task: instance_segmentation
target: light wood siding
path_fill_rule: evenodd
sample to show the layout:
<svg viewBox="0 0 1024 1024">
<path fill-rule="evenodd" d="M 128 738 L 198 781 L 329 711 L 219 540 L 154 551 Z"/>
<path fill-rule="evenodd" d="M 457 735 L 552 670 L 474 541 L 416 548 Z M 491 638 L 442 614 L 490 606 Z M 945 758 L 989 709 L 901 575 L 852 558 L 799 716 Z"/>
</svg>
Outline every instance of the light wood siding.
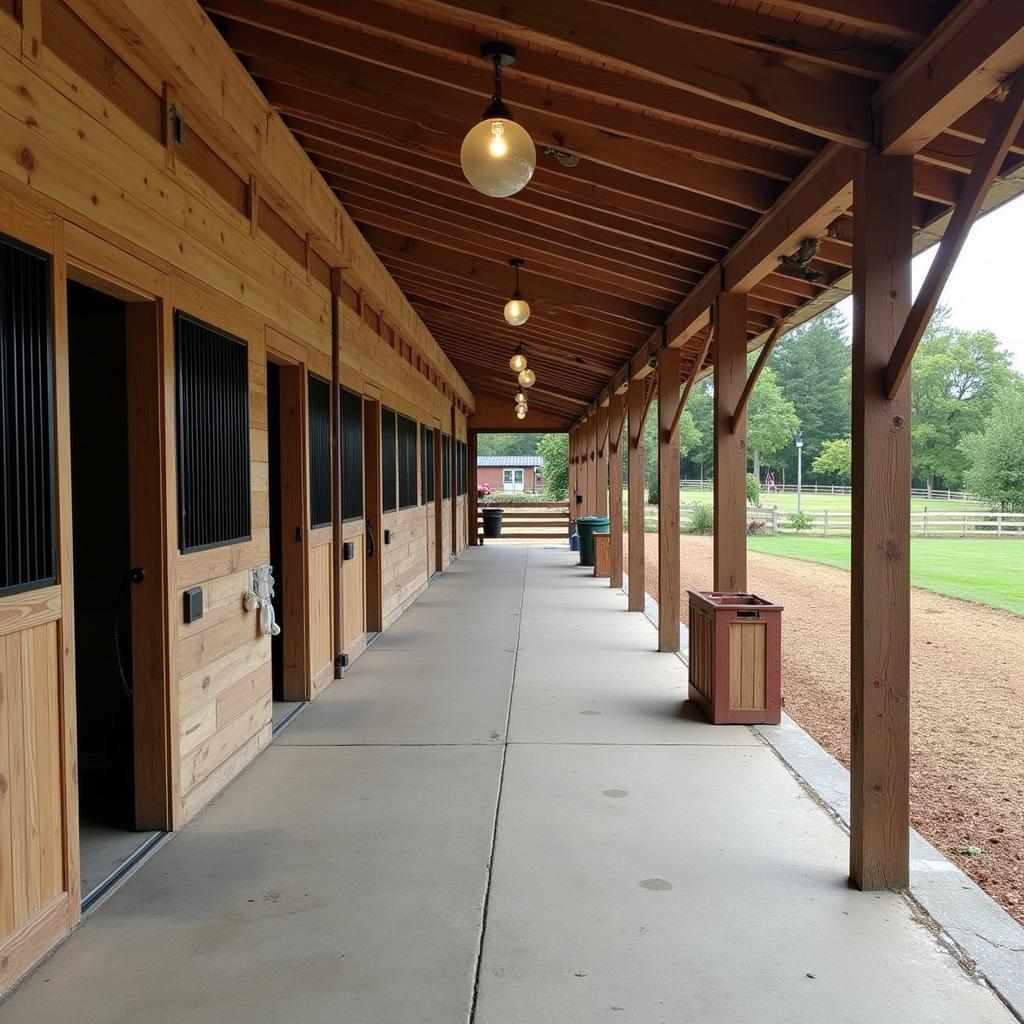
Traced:
<svg viewBox="0 0 1024 1024">
<path fill-rule="evenodd" d="M 314 532 L 311 538 L 309 561 L 309 596 L 310 676 L 314 695 L 333 679 L 333 652 L 332 647 L 333 607 L 332 559 L 331 531 L 329 527 Z"/>
<path fill-rule="evenodd" d="M 306 230 L 297 231 L 296 211 L 323 208 L 306 156 L 287 150 L 288 133 L 272 115 L 258 118 L 261 141 L 267 129 L 277 140 L 248 165 L 239 160 L 230 138 L 217 132 L 223 97 L 211 93 L 209 110 L 186 109 L 186 151 L 165 143 L 163 91 L 173 98 L 176 86 L 152 71 L 161 61 L 120 37 L 97 8 L 44 1 L 42 46 L 34 57 L 23 56 L 20 25 L 0 12 L 0 232 L 53 254 L 59 584 L 0 601 L 0 994 L 79 920 L 74 642 L 64 250 L 84 280 L 119 295 L 158 301 L 163 371 L 161 435 L 165 469 L 159 498 L 167 531 L 165 547 L 166 715 L 168 822 L 174 828 L 196 813 L 270 742 L 270 643 L 241 604 L 253 568 L 269 562 L 266 361 L 268 347 L 291 363 L 330 380 L 332 303 L 327 266 L 345 265 L 341 382 L 423 422 L 451 422 L 453 402 L 469 407 L 472 395 L 342 208 L 330 205 L 306 267 Z M 172 314 L 178 308 L 246 340 L 249 360 L 252 537 L 247 541 L 181 556 L 177 551 Z M 332 577 L 338 551 L 306 528 L 303 555 L 307 576 L 309 689 L 315 694 L 333 677 Z M 357 652 L 364 642 L 363 537 L 358 536 L 356 558 L 344 568 L 346 641 Z M 306 185 L 288 194 L 291 210 L 273 208 L 274 191 L 259 186 L 298 158 Z M 183 623 L 182 591 L 203 587 L 203 618 Z M 222 85 L 236 101 L 240 71 L 225 45 Z M 417 558 L 424 581 L 429 550 L 423 534 Z M 399 589 L 404 596 L 418 592 L 421 581 L 409 579 Z"/>
<path fill-rule="evenodd" d="M 353 558 L 342 561 L 343 611 L 342 625 L 343 631 L 342 646 L 351 656 L 365 635 L 365 528 L 362 522 L 344 523 L 343 530 L 343 543 L 353 543 Z"/>
<path fill-rule="evenodd" d="M 0 636 L 0 935 L 8 935 L 32 919 L 63 890 L 60 754 L 59 676 L 56 622 L 47 622 Z"/>
<path fill-rule="evenodd" d="M 760 622 L 730 623 L 729 628 L 729 707 L 735 709 L 763 709 L 765 705 L 765 624 Z"/>
</svg>

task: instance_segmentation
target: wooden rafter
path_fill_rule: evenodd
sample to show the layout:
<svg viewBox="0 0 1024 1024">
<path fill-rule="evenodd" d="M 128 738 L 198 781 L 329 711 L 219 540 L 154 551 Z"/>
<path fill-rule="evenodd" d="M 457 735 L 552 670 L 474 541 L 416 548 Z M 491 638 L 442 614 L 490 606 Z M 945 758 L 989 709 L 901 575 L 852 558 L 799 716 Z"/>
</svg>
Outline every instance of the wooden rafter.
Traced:
<svg viewBox="0 0 1024 1024">
<path fill-rule="evenodd" d="M 975 162 L 960 199 L 897 341 L 886 374 L 886 391 L 890 400 L 896 396 L 909 370 L 913 356 L 935 309 L 961 249 L 978 214 L 994 178 L 1007 154 L 1010 143 L 1024 122 L 1024 73 L 1021 73 L 1003 102 L 999 117 Z"/>
<path fill-rule="evenodd" d="M 572 54 L 583 60 L 609 64 L 633 75 L 722 102 L 803 129 L 821 137 L 856 145 L 866 145 L 870 138 L 870 83 L 853 76 L 802 67 L 798 61 L 767 62 L 751 49 L 728 41 L 654 23 L 626 12 L 577 0 L 561 0 L 556 6 L 545 0 L 520 0 L 512 8 L 498 0 L 416 0 L 408 5 L 418 11 L 431 11 L 499 32 L 510 38 Z M 700 54 L 700 60 L 679 61 L 679 53 Z"/>
<path fill-rule="evenodd" d="M 784 325 L 781 320 L 776 324 L 762 348 L 745 384 L 730 422 L 730 432 L 735 433 L 743 422 L 751 395 L 763 369 L 776 343 L 780 336 Z"/>
</svg>

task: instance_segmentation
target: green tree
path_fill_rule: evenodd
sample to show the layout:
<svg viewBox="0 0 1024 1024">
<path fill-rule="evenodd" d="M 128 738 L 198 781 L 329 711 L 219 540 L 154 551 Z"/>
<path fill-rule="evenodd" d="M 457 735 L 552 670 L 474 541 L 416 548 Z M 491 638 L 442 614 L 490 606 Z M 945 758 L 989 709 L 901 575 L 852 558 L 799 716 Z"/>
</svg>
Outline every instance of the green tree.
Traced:
<svg viewBox="0 0 1024 1024">
<path fill-rule="evenodd" d="M 967 457 L 959 445 L 967 434 L 980 432 L 991 410 L 995 396 L 1013 377 L 1009 354 L 1001 349 L 995 335 L 989 331 L 966 331 L 950 326 L 948 310 L 940 307 L 925 333 L 912 364 L 911 383 L 911 434 L 913 475 L 930 489 L 940 480 L 946 487 L 960 485 L 967 467 Z"/>
<path fill-rule="evenodd" d="M 544 499 L 552 501 L 565 501 L 568 497 L 569 473 L 568 434 L 547 434 L 541 436 L 537 448 L 537 453 L 545 459 L 543 472 L 545 484 Z"/>
<path fill-rule="evenodd" d="M 783 393 L 774 370 L 765 365 L 751 394 L 747 411 L 747 446 L 753 457 L 753 476 L 760 482 L 761 454 L 773 455 L 791 444 L 800 426 L 800 421 L 793 404 Z M 753 354 L 749 361 L 751 366 L 756 358 Z"/>
<path fill-rule="evenodd" d="M 961 439 L 959 448 L 967 463 L 965 477 L 968 488 L 996 505 L 1000 510 L 1010 512 L 1024 512 L 1024 382 L 1019 378 L 1003 386 L 994 399 L 991 413 L 982 430 L 967 435 Z"/>
<path fill-rule="evenodd" d="M 832 475 L 848 482 L 852 477 L 852 439 L 848 438 L 835 439 L 824 442 L 818 455 L 814 460 L 811 467 L 813 474 Z"/>
<path fill-rule="evenodd" d="M 648 493 L 648 500 L 653 503 L 658 500 L 658 404 L 656 399 L 652 404 L 644 426 L 644 439 L 645 483 Z M 700 439 L 700 434 L 695 424 L 691 412 L 688 408 L 682 414 L 678 428 L 681 460 L 693 449 Z"/>
<path fill-rule="evenodd" d="M 783 395 L 792 403 L 799 418 L 805 444 L 803 457 L 814 460 L 825 441 L 846 436 L 851 433 L 849 380 L 848 371 L 851 361 L 847 322 L 839 310 L 834 307 L 781 337 L 767 364 L 774 370 Z M 788 477 L 795 480 L 796 454 L 792 444 L 777 451 L 773 464 L 785 465 Z"/>
<path fill-rule="evenodd" d="M 477 449 L 478 455 L 494 455 L 498 456 L 515 455 L 531 455 L 538 454 L 538 446 L 542 438 L 548 435 L 537 433 L 479 433 L 477 439 Z"/>
</svg>

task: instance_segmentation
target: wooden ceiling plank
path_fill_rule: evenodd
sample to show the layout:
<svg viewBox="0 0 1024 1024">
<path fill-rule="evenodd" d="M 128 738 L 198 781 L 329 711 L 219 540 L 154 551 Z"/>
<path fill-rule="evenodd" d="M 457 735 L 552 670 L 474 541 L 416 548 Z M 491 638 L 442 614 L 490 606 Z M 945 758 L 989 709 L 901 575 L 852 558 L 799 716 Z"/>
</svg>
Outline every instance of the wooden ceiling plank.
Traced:
<svg viewBox="0 0 1024 1024">
<path fill-rule="evenodd" d="M 928 35 L 946 14 L 955 0 L 835 0 L 773 0 L 774 7 L 828 19 L 870 31 L 883 33 L 915 44 Z"/>
<path fill-rule="evenodd" d="M 481 259 L 495 260 L 507 270 L 507 255 L 496 249 L 493 236 L 448 223 L 411 210 L 397 211 L 392 207 L 384 208 L 363 200 L 356 202 L 351 199 L 344 204 L 357 224 L 366 224 L 392 231 L 402 231 L 409 237 Z M 513 251 L 527 261 L 531 281 L 544 278 L 573 283 L 580 282 L 596 290 L 605 287 L 613 294 L 652 308 L 671 308 L 672 296 L 679 294 L 678 289 L 649 287 L 642 289 L 622 275 L 582 262 L 539 250 L 527 244 L 519 244 Z"/>
<path fill-rule="evenodd" d="M 618 252 L 672 266 L 692 265 L 690 260 L 681 257 L 699 256 L 706 260 L 717 260 L 724 252 L 723 246 L 689 244 L 681 237 L 665 232 L 655 232 L 653 239 L 635 231 L 627 232 L 603 223 L 566 216 L 562 205 L 538 202 L 534 190 L 523 190 L 528 198 L 518 201 L 516 196 L 497 201 L 483 195 L 468 185 L 463 176 L 425 175 L 393 161 L 380 160 L 372 153 L 339 150 L 331 156 L 316 155 L 315 163 L 326 176 L 374 183 L 378 188 L 400 194 L 408 188 L 446 198 L 459 206 L 486 210 L 490 216 L 496 210 L 503 210 L 516 219 L 524 218 L 535 225 L 543 224 L 573 236 L 598 243 Z"/>
<path fill-rule="evenodd" d="M 626 12 L 577 0 L 518 0 L 513 7 L 502 0 L 417 0 L 405 4 L 410 10 L 441 13 L 510 38 L 556 48 L 586 61 L 611 64 L 629 73 L 660 82 L 786 123 L 830 140 L 856 146 L 868 145 L 871 137 L 870 100 L 872 82 L 794 60 L 770 62 L 748 47 L 655 23 Z"/>
<path fill-rule="evenodd" d="M 503 233 L 530 234 L 537 244 L 556 243 L 578 253 L 584 246 L 587 254 L 615 261 L 624 268 L 642 276 L 649 274 L 671 281 L 676 270 L 705 271 L 709 260 L 667 252 L 656 247 L 630 244 L 599 230 L 582 228 L 563 222 L 556 214 L 543 218 L 523 216 L 516 207 L 479 196 L 479 202 L 461 189 L 453 199 L 450 190 L 421 187 L 354 164 L 343 165 L 329 160 L 319 160 L 318 165 L 332 187 L 366 198 L 381 201 L 388 200 L 401 208 L 407 201 L 432 207 L 467 223 L 481 223 Z"/>
<path fill-rule="evenodd" d="M 879 148 L 887 155 L 912 155 L 1001 86 L 1024 65 L 1024 5 L 1018 0 L 965 0 L 928 40 L 914 52 L 895 74 L 878 88 L 872 101 L 876 116 Z"/>
<path fill-rule="evenodd" d="M 670 223 L 673 216 L 678 214 L 684 220 L 696 215 L 730 225 L 756 221 L 757 213 L 741 206 L 592 161 L 583 161 L 577 167 L 565 168 L 552 159 L 541 161 L 529 186 L 557 196 L 562 188 L 575 197 L 594 193 L 594 201 L 612 208 L 638 207 L 657 220 L 659 216 Z M 264 88 L 276 109 L 290 119 L 303 121 L 329 129 L 343 128 L 373 140 L 380 139 L 427 155 L 439 156 L 456 163 L 461 143 L 460 136 L 425 130 L 416 116 L 404 116 L 339 101 L 302 89 L 266 81 Z"/>
<path fill-rule="evenodd" d="M 648 15 L 666 23 L 788 57 L 794 57 L 837 70 L 883 81 L 899 64 L 902 54 L 832 30 L 743 8 L 711 3 L 680 4 L 677 0 L 598 0 L 611 6 Z"/>
<path fill-rule="evenodd" d="M 392 69 L 349 59 L 341 63 L 329 53 L 246 26 L 231 24 L 226 32 L 229 43 L 246 58 L 247 69 L 258 79 L 305 91 L 305 108 L 330 119 L 332 102 L 315 102 L 316 95 L 329 101 L 339 100 L 373 112 L 404 119 L 417 125 L 420 131 L 447 137 L 459 147 L 466 130 L 478 121 L 483 103 L 471 94 L 439 83 L 410 77 Z M 759 212 L 768 208 L 779 193 L 779 183 L 763 174 L 690 158 L 660 145 L 534 112 L 526 124 L 538 148 L 551 147 L 580 157 L 577 175 L 592 178 L 596 165 Z M 642 191 L 642 182 L 632 182 L 630 190 Z M 264 89 L 272 103 L 279 103 L 272 92 Z M 787 167 L 800 166 L 787 157 Z"/>
<path fill-rule="evenodd" d="M 458 89 L 476 97 L 482 110 L 490 96 L 490 79 L 480 65 L 468 65 L 462 53 L 437 54 L 412 50 L 401 42 L 360 32 L 358 20 L 346 20 L 344 24 L 333 24 L 311 15 L 246 0 L 206 0 L 207 9 L 251 31 L 232 25 L 227 36 L 240 52 L 288 63 L 303 56 L 295 47 L 302 46 L 308 59 L 300 65 L 321 74 L 324 52 L 375 65 L 444 87 Z M 804 160 L 780 150 L 729 137 L 717 132 L 651 117 L 636 117 L 636 112 L 525 81 L 514 87 L 517 118 L 533 133 L 548 126 L 571 142 L 572 132 L 558 125 L 559 120 L 655 144 L 715 164 L 754 172 L 782 180 L 790 180 L 799 170 Z M 265 32 L 270 41 L 263 44 L 258 33 Z"/>
<path fill-rule="evenodd" d="M 778 122 L 692 93 L 681 106 L 677 88 L 637 78 L 610 67 L 588 66 L 582 74 L 577 62 L 565 60 L 560 54 L 521 47 L 519 62 L 505 72 L 510 98 L 520 82 L 532 82 L 543 88 L 619 106 L 645 118 L 654 117 L 674 123 L 713 128 L 730 136 L 759 144 L 768 142 L 786 152 L 809 158 L 820 149 L 820 138 Z M 428 17 L 396 5 L 390 0 L 347 0 L 343 7 L 334 0 L 261 0 L 286 10 L 310 14 L 328 23 L 358 27 L 358 31 L 400 41 L 407 47 L 450 57 L 461 55 L 469 66 L 479 68 L 479 47 L 484 38 L 476 28 Z"/>
<path fill-rule="evenodd" d="M 368 227 L 362 232 L 375 251 L 401 254 L 410 259 L 422 261 L 425 266 L 437 267 L 468 279 L 479 281 L 501 295 L 508 288 L 508 268 L 499 260 L 467 255 L 437 244 L 415 239 L 392 230 Z M 622 299 L 603 291 L 597 291 L 572 283 L 538 276 L 532 283 L 533 294 L 538 298 L 571 309 L 590 310 L 605 317 L 652 326 L 663 319 L 656 309 Z"/>
<path fill-rule="evenodd" d="M 686 191 L 646 183 L 643 195 L 623 187 L 630 182 L 635 190 L 638 181 L 628 175 L 617 175 L 605 168 L 589 168 L 589 179 L 578 176 L 579 168 L 568 169 L 545 163 L 538 167 L 530 183 L 531 192 L 546 196 L 552 202 L 572 204 L 585 215 L 591 208 L 636 221 L 638 228 L 650 225 L 690 233 L 698 238 L 735 239 L 757 221 L 757 213 Z M 287 95 L 279 91 L 285 87 L 274 86 L 267 91 L 276 96 L 286 122 L 313 152 L 331 153 L 316 148 L 317 144 L 333 144 L 341 131 L 349 138 L 360 138 L 380 152 L 389 151 L 458 168 L 457 153 L 451 139 L 437 139 L 419 132 L 415 122 L 391 119 L 357 107 L 334 112 L 333 117 L 303 109 L 301 105 L 309 94 Z M 343 126 L 336 122 L 342 115 L 346 119 Z"/>
</svg>

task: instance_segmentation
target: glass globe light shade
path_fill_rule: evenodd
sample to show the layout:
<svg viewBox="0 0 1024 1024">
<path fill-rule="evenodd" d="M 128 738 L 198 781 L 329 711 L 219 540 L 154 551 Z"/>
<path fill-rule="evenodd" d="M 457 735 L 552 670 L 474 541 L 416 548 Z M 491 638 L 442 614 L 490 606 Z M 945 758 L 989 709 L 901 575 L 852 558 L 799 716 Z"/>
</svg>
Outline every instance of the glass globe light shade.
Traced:
<svg viewBox="0 0 1024 1024">
<path fill-rule="evenodd" d="M 516 412 L 516 417 L 521 420 L 525 419 L 526 415 L 526 410 L 522 408 L 518 408 Z"/>
<path fill-rule="evenodd" d="M 491 197 L 508 197 L 522 190 L 530 181 L 536 165 L 536 148 L 529 134 L 519 125 L 508 117 L 492 116 L 484 119 L 469 130 L 462 143 L 460 159 L 464 175 L 471 185 L 480 192 Z"/>
<path fill-rule="evenodd" d="M 521 387 L 525 389 L 528 389 L 534 385 L 536 381 L 536 374 L 532 369 L 526 368 L 518 374 L 518 382 Z"/>
<path fill-rule="evenodd" d="M 517 412 L 521 411 L 525 413 L 528 409 L 528 405 L 524 400 L 523 402 L 517 403 L 515 408 Z"/>
<path fill-rule="evenodd" d="M 509 362 L 509 366 L 514 372 L 518 373 L 527 367 L 527 360 L 524 354 L 518 352 L 512 356 Z"/>
<path fill-rule="evenodd" d="M 528 319 L 530 315 L 530 308 L 526 300 L 516 297 L 512 297 L 506 304 L 504 308 L 504 317 L 507 323 L 513 326 L 519 326 L 525 323 Z M 525 358 L 523 358 L 523 363 L 525 368 Z"/>
<path fill-rule="evenodd" d="M 526 400 L 524 393 L 520 391 L 515 396 L 514 402 L 518 404 L 525 402 Z"/>
</svg>

